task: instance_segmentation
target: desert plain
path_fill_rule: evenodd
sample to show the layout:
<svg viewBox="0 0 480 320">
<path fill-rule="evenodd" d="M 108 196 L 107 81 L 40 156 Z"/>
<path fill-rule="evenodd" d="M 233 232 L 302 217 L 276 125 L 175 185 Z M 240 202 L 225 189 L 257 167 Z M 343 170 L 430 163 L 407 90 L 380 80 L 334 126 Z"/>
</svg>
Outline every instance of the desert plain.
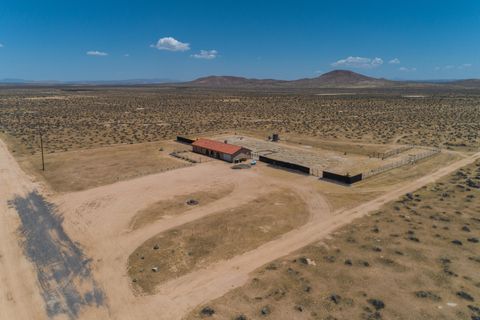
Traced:
<svg viewBox="0 0 480 320">
<path fill-rule="evenodd" d="M 222 89 L 176 86 L 69 86 L 0 87 L 0 313 L 0 319 L 459 319 L 480 319 L 480 91 L 473 89 L 406 88 L 391 90 L 365 88 L 284 90 Z M 246 169 L 232 170 L 232 164 L 192 153 L 191 146 L 174 141 L 178 135 L 193 138 L 203 137 L 247 145 L 277 157 L 317 168 L 310 175 L 259 162 Z M 348 174 L 365 173 L 395 163 L 402 163 L 349 186 L 324 179 L 317 172 L 332 170 Z M 430 156 L 406 162 L 426 150 L 436 150 Z M 45 171 L 41 166 L 40 135 L 44 149 Z M 267 141 L 274 132 L 279 134 L 280 142 Z"/>
</svg>

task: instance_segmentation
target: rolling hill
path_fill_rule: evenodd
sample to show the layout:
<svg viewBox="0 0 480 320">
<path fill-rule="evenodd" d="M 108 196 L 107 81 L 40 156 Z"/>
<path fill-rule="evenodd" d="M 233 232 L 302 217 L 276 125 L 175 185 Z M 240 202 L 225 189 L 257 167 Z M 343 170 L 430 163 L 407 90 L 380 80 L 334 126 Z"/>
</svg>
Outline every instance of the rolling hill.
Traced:
<svg viewBox="0 0 480 320">
<path fill-rule="evenodd" d="M 195 86 L 218 87 L 240 87 L 263 86 L 276 86 L 289 81 L 266 79 L 252 79 L 242 77 L 228 76 L 209 76 L 207 77 L 203 77 L 189 82 L 183 83 L 185 84 Z"/>
<path fill-rule="evenodd" d="M 242 88 L 256 87 L 297 88 L 315 88 L 338 87 L 350 87 L 354 88 L 373 87 L 382 87 L 398 84 L 398 82 L 374 78 L 350 71 L 344 70 L 335 70 L 313 78 L 308 78 L 290 81 L 270 79 L 251 79 L 242 77 L 224 76 L 212 76 L 204 77 L 182 84 L 188 86 L 211 87 L 235 87 Z"/>
<path fill-rule="evenodd" d="M 395 82 L 383 79 L 379 79 L 367 76 L 347 70 L 336 70 L 320 75 L 319 77 L 313 78 L 302 79 L 289 82 L 289 86 L 299 87 L 300 88 L 333 87 L 382 87 L 395 84 Z"/>
<path fill-rule="evenodd" d="M 398 89 L 424 89 L 433 90 L 440 89 L 442 90 L 459 89 L 463 90 L 480 89 L 480 79 L 440 80 L 409 81 L 393 80 L 371 77 L 347 70 L 333 70 L 317 77 L 294 80 L 260 79 L 232 76 L 217 76 L 213 75 L 199 78 L 192 81 L 182 82 L 166 79 L 141 79 L 94 81 L 31 81 L 20 79 L 0 79 L 0 86 L 77 86 L 81 85 L 92 86 L 98 85 L 109 86 L 137 86 L 150 85 L 182 87 L 220 89 L 224 88 L 235 89 L 246 89 L 250 90 L 259 89 L 285 89 L 290 90 L 313 89 Z"/>
</svg>

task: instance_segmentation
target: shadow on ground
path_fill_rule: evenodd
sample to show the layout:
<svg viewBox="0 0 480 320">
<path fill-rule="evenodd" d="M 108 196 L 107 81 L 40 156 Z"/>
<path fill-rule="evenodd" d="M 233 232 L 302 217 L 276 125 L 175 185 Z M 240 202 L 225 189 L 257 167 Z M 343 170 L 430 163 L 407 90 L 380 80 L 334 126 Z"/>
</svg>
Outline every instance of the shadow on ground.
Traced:
<svg viewBox="0 0 480 320">
<path fill-rule="evenodd" d="M 90 260 L 86 258 L 82 251 L 68 236 L 63 229 L 62 220 L 55 212 L 55 208 L 36 192 L 31 192 L 25 197 L 17 197 L 9 203 L 16 209 L 21 221 L 20 232 L 22 236 L 24 252 L 34 265 L 41 288 L 41 293 L 44 299 L 48 316 L 53 317 L 62 314 L 66 315 L 71 319 L 77 318 L 82 308 L 89 306 L 102 307 L 105 303 L 105 295 L 95 282 L 91 273 Z"/>
</svg>

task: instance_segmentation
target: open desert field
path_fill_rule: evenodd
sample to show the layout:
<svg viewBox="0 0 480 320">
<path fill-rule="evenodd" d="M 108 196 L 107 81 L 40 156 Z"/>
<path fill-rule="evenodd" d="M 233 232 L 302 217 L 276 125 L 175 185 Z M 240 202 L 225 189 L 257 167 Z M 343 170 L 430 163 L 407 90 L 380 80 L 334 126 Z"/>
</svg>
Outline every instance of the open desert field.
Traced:
<svg viewBox="0 0 480 320">
<path fill-rule="evenodd" d="M 480 1 L 345 1 L 285 0 L 202 1 L 26 0 L 2 1 L 0 9 L 0 320 L 480 320 L 480 41 Z"/>
<path fill-rule="evenodd" d="M 344 1 L 288 0 L 199 1 L 27 0 L 2 2 L 0 9 L 0 320 L 480 320 L 480 41 L 480 1 Z"/>
<path fill-rule="evenodd" d="M 408 98 L 405 94 L 360 92 L 350 95 L 339 95 L 319 96 L 312 90 L 301 93 L 284 93 L 278 94 L 254 92 L 199 90 L 167 87 L 163 88 L 67 88 L 17 89 L 2 89 L 0 100 L 0 116 L 1 130 L 17 140 L 16 152 L 23 151 L 30 154 L 38 152 L 38 130 L 42 130 L 47 153 L 117 144 L 129 144 L 170 139 L 179 134 L 190 135 L 237 130 L 261 131 L 263 138 L 276 132 L 282 136 L 301 135 L 313 140 L 328 139 L 386 144 L 390 143 L 409 144 L 466 150 L 480 146 L 479 126 L 480 120 L 479 102 L 480 96 L 475 91 L 470 93 L 457 92 L 436 94 L 429 92 L 422 98 Z"/>
<path fill-rule="evenodd" d="M 145 87 L 118 88 L 97 87 L 76 91 L 70 88 L 2 89 L 0 100 L 1 139 L 0 164 L 2 205 L 0 271 L 4 281 L 0 306 L 7 316 L 23 319 L 266 319 L 330 319 L 359 318 L 411 319 L 402 306 L 408 302 L 420 317 L 467 318 L 477 312 L 478 280 L 475 276 L 478 200 L 478 104 L 476 95 L 428 95 L 421 99 L 392 94 L 319 95 L 315 92 L 287 93 L 236 92 L 207 90 Z M 305 174 L 262 162 L 234 171 L 231 164 L 191 152 L 191 146 L 174 141 L 176 135 L 211 138 L 251 148 L 253 153 L 317 169 Z M 344 174 L 368 172 L 402 162 L 350 186 L 321 178 L 317 173 L 325 169 Z M 45 171 L 42 171 L 37 128 L 41 127 L 45 151 Z M 427 150 L 436 150 L 430 156 L 406 163 Z M 279 143 L 266 140 L 273 133 L 280 133 Z"/>
<path fill-rule="evenodd" d="M 218 299 L 202 305 L 190 313 L 185 319 L 459 319 L 470 320 L 480 316 L 480 280 L 478 272 L 480 265 L 480 160 L 473 164 L 458 170 L 435 183 L 429 184 L 419 189 L 383 206 L 368 216 L 358 219 L 334 232 L 330 237 L 310 245 L 288 256 L 271 262 L 252 273 L 248 283 Z"/>
</svg>

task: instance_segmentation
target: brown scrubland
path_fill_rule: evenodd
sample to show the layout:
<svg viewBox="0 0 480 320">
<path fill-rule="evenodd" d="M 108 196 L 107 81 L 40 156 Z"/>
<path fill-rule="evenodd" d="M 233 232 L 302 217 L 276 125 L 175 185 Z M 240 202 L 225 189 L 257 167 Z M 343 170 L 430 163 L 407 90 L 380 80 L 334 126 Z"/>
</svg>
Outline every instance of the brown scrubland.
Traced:
<svg viewBox="0 0 480 320">
<path fill-rule="evenodd" d="M 0 196 L 9 200 L 38 193 L 45 202 L 44 214 L 53 216 L 62 240 L 75 245 L 106 302 L 96 305 L 75 303 L 75 319 L 331 319 L 454 319 L 477 320 L 480 315 L 480 243 L 480 91 L 460 89 L 434 91 L 436 86 L 395 89 L 286 89 L 264 90 L 197 88 L 173 85 L 136 87 L 77 86 L 0 88 Z M 54 302 L 42 298 L 52 292 L 61 292 L 68 278 L 50 282 L 51 287 L 39 287 L 34 280 L 49 268 L 39 269 L 35 261 L 25 261 L 22 247 L 26 236 L 38 233 L 52 237 L 52 247 L 58 242 L 44 224 L 31 224 L 18 220 L 19 209 L 4 201 L 0 227 L 0 276 L 2 284 L 0 306 L 10 316 L 27 309 L 18 319 L 48 319 L 38 311 L 55 302 L 60 317 L 72 315 L 66 296 Z M 190 146 L 173 141 L 177 135 L 223 139 L 258 145 L 268 153 L 273 145 L 277 156 L 302 161 L 311 166 L 324 164 L 347 172 L 362 171 L 415 156 L 415 152 L 433 146 L 441 151 L 432 156 L 385 172 L 348 186 L 259 162 L 242 170 L 232 170 L 230 164 L 190 152 Z M 399 149 L 408 148 L 396 158 L 383 159 L 371 155 Z M 41 170 L 39 135 L 43 137 L 46 171 Z M 278 132 L 282 141 L 275 144 L 265 137 Z M 53 270 L 64 262 L 56 260 L 48 266 Z M 36 210 L 34 205 L 22 206 L 20 210 Z"/>
<path fill-rule="evenodd" d="M 273 262 L 255 271 L 246 285 L 232 291 L 221 298 L 196 308 L 186 319 L 259 319 L 263 318 L 280 319 L 472 319 L 479 316 L 480 282 L 477 271 L 480 267 L 480 188 L 480 160 L 476 163 L 462 169 L 436 183 L 428 185 L 389 204 L 371 215 L 357 220 L 334 233 L 331 238 L 308 246 L 291 255 Z M 214 310 L 212 316 L 205 317 L 208 310 Z"/>
<path fill-rule="evenodd" d="M 221 92 L 166 88 L 153 88 L 93 89 L 82 91 L 44 89 L 3 89 L 0 101 L 0 120 L 2 131 L 15 138 L 26 154 L 38 152 L 38 130 L 42 129 L 47 153 L 117 144 L 129 144 L 170 139 L 179 134 L 194 135 L 206 132 L 216 132 L 226 130 L 259 130 L 283 134 L 294 133 L 318 138 L 357 140 L 365 142 L 414 144 L 461 149 L 473 148 L 480 146 L 480 109 L 479 98 L 474 94 L 430 94 L 417 98 L 406 97 L 402 94 L 390 94 L 356 93 L 349 95 L 319 95 L 315 92 L 274 94 L 253 92 Z"/>
</svg>

